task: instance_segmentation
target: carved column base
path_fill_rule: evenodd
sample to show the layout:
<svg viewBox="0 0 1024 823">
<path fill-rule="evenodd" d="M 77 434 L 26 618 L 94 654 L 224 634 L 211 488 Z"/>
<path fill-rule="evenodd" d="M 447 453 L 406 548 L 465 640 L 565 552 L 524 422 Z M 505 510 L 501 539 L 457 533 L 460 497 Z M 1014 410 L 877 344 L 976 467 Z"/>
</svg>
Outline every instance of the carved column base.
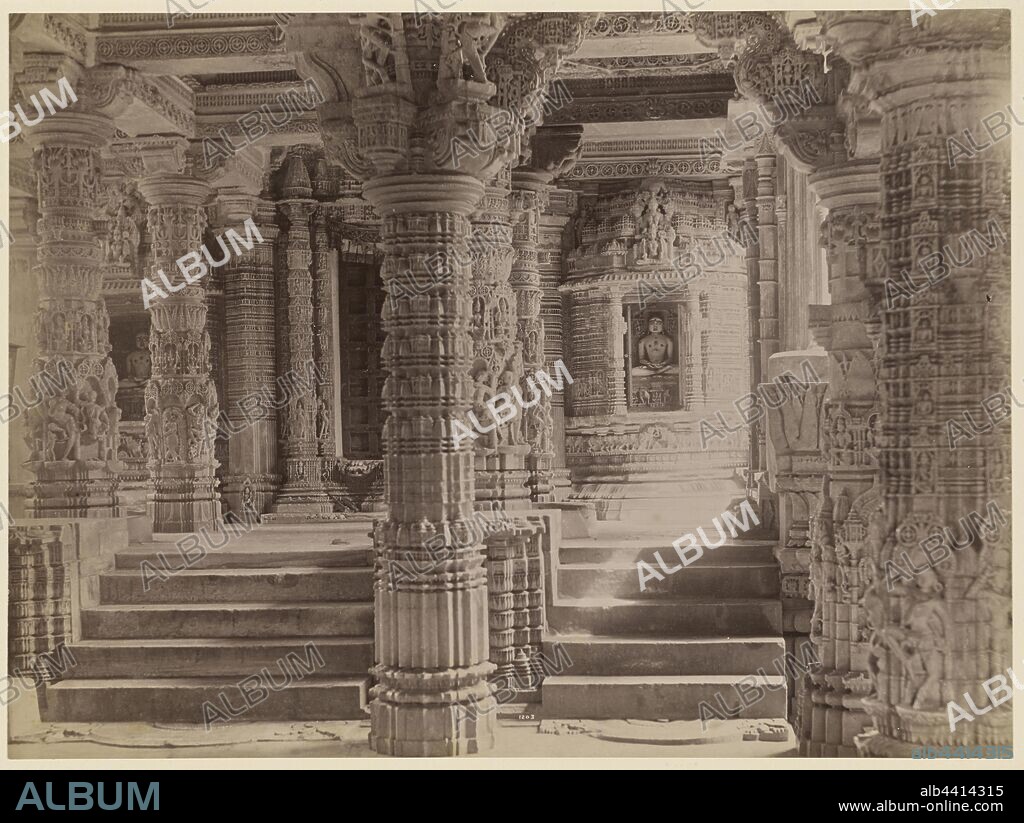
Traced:
<svg viewBox="0 0 1024 823">
<path fill-rule="evenodd" d="M 247 504 L 253 510 L 259 513 L 268 512 L 275 498 L 280 482 L 280 477 L 275 474 L 249 474 L 230 474 L 223 478 L 222 498 L 227 510 L 241 515 Z"/>
<path fill-rule="evenodd" d="M 871 726 L 872 721 L 863 708 L 861 695 L 851 693 L 847 687 L 852 685 L 862 692 L 870 687 L 863 673 L 815 672 L 809 676 L 809 696 L 811 703 L 809 728 L 804 730 L 806 735 L 800 742 L 800 756 L 817 757 L 857 757 L 856 738 Z"/>
<path fill-rule="evenodd" d="M 536 503 L 550 502 L 554 500 L 554 455 L 550 453 L 536 453 L 530 455 L 526 461 L 530 472 L 529 479 L 530 499 Z"/>
<path fill-rule="evenodd" d="M 272 513 L 305 514 L 323 514 L 332 513 L 334 508 L 333 502 L 322 486 L 321 469 L 321 461 L 318 456 L 306 459 L 286 459 L 285 464 L 286 482 L 281 488 L 271 507 Z"/>
<path fill-rule="evenodd" d="M 204 528 L 218 529 L 221 516 L 221 506 L 215 477 L 203 475 L 196 476 L 189 466 L 176 467 L 165 463 L 161 468 L 159 476 L 154 478 L 153 519 L 153 532 L 158 533 L 193 533 Z"/>
<path fill-rule="evenodd" d="M 553 496 L 556 501 L 566 500 L 571 492 L 572 488 L 572 484 L 571 471 L 567 468 L 554 468 L 552 474 Z"/>
<path fill-rule="evenodd" d="M 490 660 L 496 667 L 492 681 L 501 679 L 503 687 L 525 699 L 524 693 L 534 694 L 540 686 L 535 680 L 531 649 L 531 600 L 528 588 L 529 574 L 529 542 L 535 527 L 518 525 L 513 529 L 488 536 L 485 541 L 487 549 Z"/>
<path fill-rule="evenodd" d="M 492 664 L 484 663 L 468 669 L 413 674 L 408 671 L 379 666 L 372 670 L 381 683 L 372 689 L 370 746 L 378 753 L 393 756 L 454 756 L 479 753 L 493 748 L 496 704 L 486 678 Z M 470 674 L 477 682 L 466 687 L 464 678 Z M 426 688 L 422 692 L 415 689 L 418 678 Z M 392 683 L 399 685 L 397 689 L 388 686 Z"/>
<path fill-rule="evenodd" d="M 36 475 L 36 481 L 32 484 L 34 499 L 30 505 L 34 517 L 79 517 L 94 518 L 123 516 L 123 511 L 117 493 L 119 464 L 103 461 L 50 461 L 32 462 L 25 465 Z"/>
<path fill-rule="evenodd" d="M 526 468 L 526 457 L 524 453 L 529 447 L 500 447 L 497 451 L 485 454 L 478 452 L 474 455 L 475 479 L 475 500 L 477 504 L 488 502 L 498 502 L 505 510 L 524 509 L 529 508 L 530 494 L 528 486 L 529 474 Z"/>
</svg>

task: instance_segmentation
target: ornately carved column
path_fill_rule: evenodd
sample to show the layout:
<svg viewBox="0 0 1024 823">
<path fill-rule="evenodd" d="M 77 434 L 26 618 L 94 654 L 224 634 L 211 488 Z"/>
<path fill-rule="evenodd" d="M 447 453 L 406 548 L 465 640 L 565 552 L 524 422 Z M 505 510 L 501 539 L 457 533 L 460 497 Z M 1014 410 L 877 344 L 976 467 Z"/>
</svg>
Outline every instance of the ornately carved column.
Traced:
<svg viewBox="0 0 1024 823">
<path fill-rule="evenodd" d="M 522 348 L 524 374 L 531 375 L 538 370 L 546 370 L 544 359 L 544 329 L 540 314 L 542 295 L 537 259 L 540 214 L 546 206 L 547 184 L 541 175 L 528 169 L 516 169 L 512 176 L 513 245 L 515 252 L 511 278 L 517 306 L 517 339 Z M 551 471 L 553 454 L 551 441 L 553 426 L 548 397 L 542 396 L 540 402 L 523 412 L 526 438 L 530 448 L 528 463 L 530 474 L 530 498 L 536 502 L 550 501 L 553 488 Z M 524 398 L 530 397 L 523 385 Z"/>
<path fill-rule="evenodd" d="M 831 305 L 811 305 L 810 316 L 816 339 L 829 353 L 828 387 L 823 410 L 823 455 L 826 462 L 822 498 L 812 521 L 811 581 L 814 608 L 810 635 L 823 666 L 808 675 L 811 686 L 809 727 L 802 731 L 801 752 L 808 756 L 856 756 L 854 738 L 871 722 L 861 704 L 870 687 L 868 676 L 868 629 L 861 601 L 870 582 L 865 526 L 881 506 L 878 465 L 880 422 L 874 349 L 865 324 L 873 310 L 866 286 L 871 276 L 867 267 L 877 258 L 879 238 L 879 175 L 877 159 L 844 161 L 821 169 L 810 177 L 810 184 L 827 216 L 821 227 L 821 241 L 827 252 Z"/>
<path fill-rule="evenodd" d="M 582 126 L 546 127 L 537 131 L 532 141 L 531 164 L 514 169 L 512 176 L 512 212 L 519 219 L 513 220 L 513 244 L 515 256 L 512 268 L 511 282 L 517 298 L 517 337 L 521 344 L 526 375 L 541 370 L 552 373 L 553 365 L 545 362 L 545 339 L 541 308 L 543 294 L 538 259 L 541 214 L 547 209 L 550 183 L 558 176 L 567 173 L 575 164 L 582 146 Z M 553 422 L 550 398 L 544 393 L 539 402 L 525 411 L 525 431 L 531 452 L 529 458 L 531 499 L 537 503 L 553 500 Z"/>
<path fill-rule="evenodd" d="M 186 284 L 175 261 L 193 252 L 202 260 L 203 235 L 207 221 L 205 206 L 212 193 L 208 185 L 184 173 L 184 139 L 145 137 L 141 150 L 146 173 L 138 188 L 150 206 L 147 216 L 153 263 L 146 273 L 151 282 L 163 286 L 157 271 L 165 273 L 172 286 L 185 285 L 182 290 L 155 299 L 150 309 L 152 373 L 145 391 L 146 425 L 150 470 L 154 486 L 154 532 L 191 533 L 201 528 L 216 528 L 220 517 L 220 502 L 215 479 L 214 437 L 219 411 L 217 393 L 210 375 L 210 338 L 206 328 L 207 312 L 204 281 Z"/>
<path fill-rule="evenodd" d="M 35 321 L 39 352 L 34 371 L 51 375 L 50 385 L 64 386 L 28 414 L 29 469 L 36 475 L 33 507 L 36 516 L 106 517 L 118 515 L 116 483 L 119 411 L 115 402 L 118 380 L 109 356 L 108 315 L 101 293 L 104 252 L 94 225 L 98 213 L 99 149 L 113 134 L 113 124 L 108 118 L 78 110 L 51 113 L 25 131 L 33 147 L 39 211 L 37 257 L 39 304 Z M 24 94 L 38 93 L 40 84 L 30 83 Z M 67 365 L 74 371 L 74 381 L 66 381 Z"/>
<path fill-rule="evenodd" d="M 323 514 L 333 512 L 333 505 L 323 488 L 322 469 L 318 449 L 318 393 L 316 385 L 316 356 L 314 339 L 313 277 L 311 271 L 310 219 L 316 208 L 316 201 L 312 199 L 312 189 L 302 156 L 292 153 L 286 160 L 279 207 L 287 222 L 284 250 L 287 270 L 283 293 L 286 297 L 286 305 L 279 308 L 278 317 L 284 323 L 280 340 L 282 349 L 279 361 L 284 365 L 291 380 L 301 385 L 279 413 L 284 480 L 272 507 L 274 513 Z"/>
<path fill-rule="evenodd" d="M 333 465 L 336 455 L 335 428 L 334 349 L 333 341 L 337 322 L 334 311 L 334 270 L 332 266 L 334 255 L 331 247 L 328 223 L 328 203 L 320 202 L 313 213 L 311 233 L 315 343 L 315 357 L 318 375 L 316 421 L 316 437 L 321 458 L 326 467 Z M 326 165 L 322 160 L 318 162 L 318 169 L 326 171 Z"/>
<path fill-rule="evenodd" d="M 224 477 L 224 496 L 230 510 L 240 514 L 246 504 L 261 513 L 268 511 L 279 481 L 277 473 L 277 412 L 272 401 L 276 399 L 276 326 L 274 272 L 274 246 L 278 232 L 275 204 L 252 195 L 233 195 L 222 191 L 218 200 L 219 221 L 225 230 L 230 227 L 241 233 L 240 227 L 250 216 L 258 228 L 263 241 L 254 240 L 254 248 L 249 252 L 239 245 L 241 252 L 224 265 L 227 370 L 229 375 L 225 408 L 229 438 L 228 474 Z"/>
<path fill-rule="evenodd" d="M 948 10 L 912 25 L 908 12 L 823 12 L 824 32 L 854 69 L 850 86 L 881 112 L 881 243 L 872 265 L 889 281 L 881 312 L 879 367 L 882 410 L 881 459 L 883 513 L 867 523 L 868 554 L 874 581 L 862 599 L 870 634 L 868 665 L 873 690 L 865 703 L 878 731 L 856 741 L 865 754 L 905 756 L 921 745 L 1003 745 L 1011 743 L 1010 629 L 1009 418 L 1009 178 L 1009 141 L 985 141 L 985 127 L 1001 116 L 1009 134 L 1009 17 L 1005 11 Z M 953 419 L 967 432 L 965 413 L 984 427 L 954 440 Z"/>
<path fill-rule="evenodd" d="M 413 14 L 373 14 L 343 19 L 328 14 L 298 16 L 288 26 L 289 45 L 298 53 L 299 69 L 323 84 L 329 101 L 319 109 L 327 150 L 363 183 L 363 194 L 382 218 L 382 279 L 391 294 L 382 315 L 387 337 L 382 354 L 389 374 L 382 399 L 388 415 L 384 433 L 388 515 L 376 526 L 375 661 L 370 743 L 377 752 L 398 755 L 437 756 L 477 752 L 492 745 L 495 703 L 487 679 L 494 667 L 489 660 L 487 584 L 483 548 L 469 523 L 474 505 L 473 454 L 466 439 L 456 445 L 454 422 L 465 423 L 473 401 L 469 241 L 473 215 L 483 198 L 486 183 L 519 153 L 519 124 L 500 134 L 492 126 L 503 109 L 530 103 L 557 67 L 559 57 L 572 51 L 583 36 L 579 17 L 517 18 L 509 22 L 500 14 L 449 14 L 418 27 Z M 499 88 L 488 80 L 484 59 L 492 51 L 524 55 L 524 82 Z M 396 562 L 411 562 L 426 570 L 412 579 L 395 573 Z M 337 63 L 338 53 L 362 53 L 361 69 Z M 450 276 L 438 277 L 431 261 L 450 261 Z M 344 73 L 344 89 L 335 78 Z"/>
<path fill-rule="evenodd" d="M 516 337 L 517 302 L 516 295 L 509 282 L 514 256 L 510 218 L 511 171 L 507 166 L 487 185 L 484 198 L 472 218 L 473 230 L 470 251 L 472 270 L 472 318 L 473 360 L 470 372 L 474 387 L 474 410 L 484 427 L 493 421 L 484 403 L 498 392 L 508 393 L 510 386 L 522 386 L 524 363 L 522 344 Z M 493 432 L 474 441 L 476 473 L 476 496 L 481 508 L 487 510 L 498 504 L 507 509 L 528 506 L 529 494 L 525 457 L 531 449 L 525 440 L 522 415 L 516 416 Z M 441 271 L 450 262 L 439 259 L 434 262 Z M 492 590 L 492 600 L 500 595 Z"/>
</svg>

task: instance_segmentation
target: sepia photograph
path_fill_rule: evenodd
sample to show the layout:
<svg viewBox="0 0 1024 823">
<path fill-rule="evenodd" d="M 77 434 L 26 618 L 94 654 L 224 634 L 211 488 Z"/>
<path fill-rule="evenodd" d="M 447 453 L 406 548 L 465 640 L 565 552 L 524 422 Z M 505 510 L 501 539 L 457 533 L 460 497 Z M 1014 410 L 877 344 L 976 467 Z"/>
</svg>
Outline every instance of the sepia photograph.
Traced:
<svg viewBox="0 0 1024 823">
<path fill-rule="evenodd" d="M 1024 398 L 1011 373 L 1011 149 L 1024 107 L 1011 93 L 1011 8 L 912 0 L 875 8 L 732 9 L 716 0 L 666 0 L 641 11 L 482 9 L 470 0 L 414 0 L 380 11 L 287 2 L 242 14 L 231 0 L 160 0 L 129 5 L 91 1 L 53 13 L 18 1 L 8 14 L 8 101 L 0 127 L 7 191 L 1 233 L 9 354 L 0 419 L 6 451 L 7 667 L 2 690 L 7 768 L 141 761 L 318 758 L 330 769 L 405 757 L 437 770 L 464 758 L 515 770 L 520 759 L 573 759 L 576 768 L 609 768 L 602 761 L 685 758 L 697 768 L 886 768 L 1000 768 L 1013 762 L 1013 696 L 1024 688 L 1024 656 L 1012 647 L 1011 422 Z M 17 809 L 55 808 L 40 786 L 15 782 Z M 979 796 L 938 800 L 981 811 Z M 123 799 L 146 809 L 144 782 Z"/>
</svg>

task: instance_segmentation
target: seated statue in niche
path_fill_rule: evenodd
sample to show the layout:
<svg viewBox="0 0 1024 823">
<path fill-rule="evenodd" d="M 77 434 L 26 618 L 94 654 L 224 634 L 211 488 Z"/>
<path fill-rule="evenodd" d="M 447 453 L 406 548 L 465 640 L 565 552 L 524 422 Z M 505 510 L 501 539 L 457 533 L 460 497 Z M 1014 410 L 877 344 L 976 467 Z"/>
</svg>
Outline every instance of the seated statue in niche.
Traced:
<svg viewBox="0 0 1024 823">
<path fill-rule="evenodd" d="M 151 376 L 151 359 L 147 334 L 141 333 L 136 335 L 135 341 L 136 349 L 127 355 L 125 360 L 126 374 L 119 382 L 119 387 L 130 388 L 144 386 Z"/>
<path fill-rule="evenodd" d="M 678 374 L 679 369 L 674 360 L 675 347 L 672 338 L 664 333 L 664 319 L 657 315 L 652 315 L 647 322 L 649 332 L 637 341 L 637 358 L 638 364 L 631 369 L 632 374 L 638 376 L 649 375 Z"/>
</svg>

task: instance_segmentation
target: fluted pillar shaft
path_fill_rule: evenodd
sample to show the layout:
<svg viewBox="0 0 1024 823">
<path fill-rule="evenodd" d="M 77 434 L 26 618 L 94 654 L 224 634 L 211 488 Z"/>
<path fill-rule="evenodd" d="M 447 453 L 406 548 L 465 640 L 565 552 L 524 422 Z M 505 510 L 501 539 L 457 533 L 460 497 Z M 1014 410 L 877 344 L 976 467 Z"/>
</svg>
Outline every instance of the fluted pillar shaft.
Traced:
<svg viewBox="0 0 1024 823">
<path fill-rule="evenodd" d="M 101 294 L 104 250 L 94 224 L 99 204 L 100 148 L 113 133 L 113 123 L 105 117 L 75 112 L 58 112 L 44 118 L 29 130 L 38 188 L 37 265 L 39 300 L 35 321 L 39 352 L 33 370 L 48 377 L 32 376 L 34 386 L 57 386 L 28 415 L 29 468 L 35 475 L 33 512 L 38 516 L 106 517 L 118 514 L 116 486 L 119 411 L 115 403 L 117 376 L 109 356 L 108 315 Z"/>
<path fill-rule="evenodd" d="M 275 407 L 276 349 L 275 328 L 274 246 L 278 232 L 275 204 L 252 196 L 232 199 L 222 193 L 220 222 L 227 228 L 235 228 L 247 218 L 253 217 L 263 241 L 254 240 L 254 247 L 232 257 L 224 267 L 224 286 L 227 369 L 229 376 L 223 413 L 229 437 L 228 452 L 228 472 L 224 479 L 224 496 L 230 510 L 240 513 L 246 504 L 261 513 L 267 511 L 279 481 L 277 473 L 277 411 Z"/>
<path fill-rule="evenodd" d="M 469 174 L 384 176 L 365 183 L 364 194 L 382 217 L 383 277 L 385 287 L 394 290 L 396 277 L 411 276 L 416 296 L 398 289 L 385 304 L 383 324 L 388 336 L 382 353 L 388 375 L 383 400 L 388 417 L 383 433 L 389 517 L 378 525 L 379 577 L 375 590 L 376 685 L 371 710 L 371 743 L 377 751 L 390 754 L 448 755 L 478 751 L 493 744 L 493 701 L 487 679 L 495 666 L 489 661 L 487 577 L 483 549 L 471 527 L 474 499 L 473 452 L 465 440 L 456 448 L 451 423 L 464 417 L 471 404 L 471 267 L 469 260 L 470 217 L 485 192 L 482 182 Z M 395 563 L 411 559 L 430 569 L 413 581 L 388 578 Z M 440 564 L 425 547 L 433 539 L 447 547 L 448 560 Z M 427 260 L 440 258 L 449 262 L 450 277 L 437 278 Z"/>
<path fill-rule="evenodd" d="M 165 273 L 172 286 L 184 285 L 181 290 L 155 300 L 150 309 L 152 374 L 145 390 L 146 422 L 150 471 L 154 487 L 154 532 L 189 533 L 204 527 L 216 527 L 221 512 L 215 477 L 214 434 L 219 413 L 218 400 L 211 372 L 204 280 L 186 284 L 175 261 L 191 253 L 200 254 L 207 221 L 205 206 L 212 192 L 208 185 L 186 174 L 167 172 L 147 175 L 138 188 L 149 204 L 147 219 L 152 251 L 152 263 L 148 276 L 153 283 L 160 284 L 159 270 Z"/>
</svg>

